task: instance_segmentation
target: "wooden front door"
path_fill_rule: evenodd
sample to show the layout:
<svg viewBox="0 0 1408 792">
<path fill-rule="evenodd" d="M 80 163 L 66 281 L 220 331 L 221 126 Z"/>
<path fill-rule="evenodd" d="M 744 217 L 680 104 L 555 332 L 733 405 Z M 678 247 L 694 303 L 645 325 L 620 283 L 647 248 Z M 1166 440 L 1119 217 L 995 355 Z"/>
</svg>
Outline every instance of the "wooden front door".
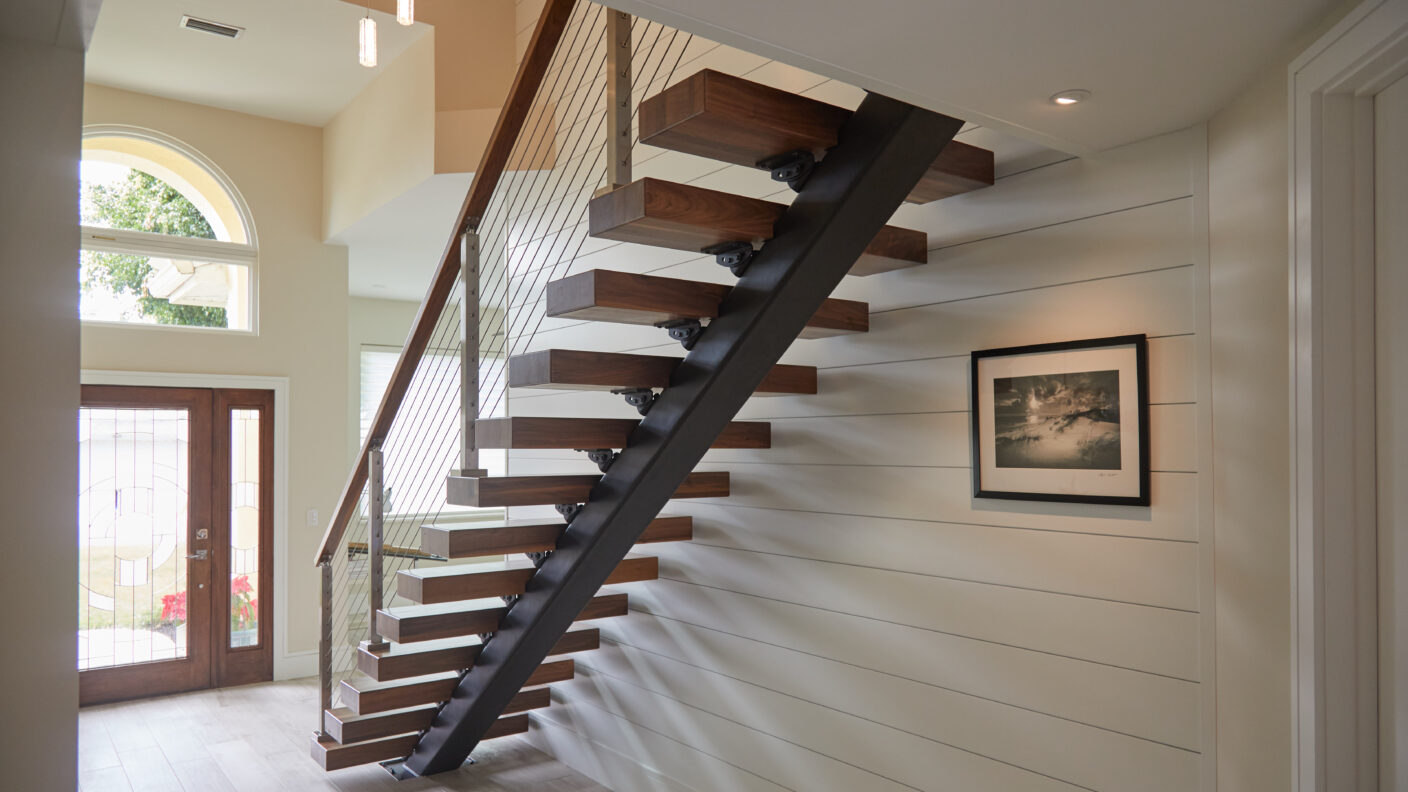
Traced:
<svg viewBox="0 0 1408 792">
<path fill-rule="evenodd" d="M 272 679 L 272 393 L 264 391 L 84 386 L 79 424 L 80 462 L 79 521 L 79 633 L 80 703 L 87 704 Z"/>
</svg>

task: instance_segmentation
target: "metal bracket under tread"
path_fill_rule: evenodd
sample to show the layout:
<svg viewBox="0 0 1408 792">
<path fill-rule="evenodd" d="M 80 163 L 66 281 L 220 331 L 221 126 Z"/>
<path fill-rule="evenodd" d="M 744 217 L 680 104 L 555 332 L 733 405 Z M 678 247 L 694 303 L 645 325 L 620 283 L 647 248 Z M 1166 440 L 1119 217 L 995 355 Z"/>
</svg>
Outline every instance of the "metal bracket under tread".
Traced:
<svg viewBox="0 0 1408 792">
<path fill-rule="evenodd" d="M 701 252 L 715 257 L 716 263 L 727 268 L 736 276 L 742 276 L 754 258 L 756 253 L 751 243 L 745 242 L 727 242 L 705 248 Z"/>
<path fill-rule="evenodd" d="M 584 507 L 584 504 L 574 504 L 558 504 L 554 507 L 569 525 L 581 511 Z"/>
<path fill-rule="evenodd" d="M 599 470 L 603 473 L 607 472 L 618 456 L 620 455 L 611 449 L 605 448 L 599 448 L 597 449 L 575 449 L 575 450 L 586 453 L 589 460 L 598 466 Z"/>
<path fill-rule="evenodd" d="M 679 341 L 686 351 L 692 350 L 705 328 L 703 324 L 697 319 L 676 319 L 655 324 L 656 327 L 666 329 L 671 339 Z"/>
<path fill-rule="evenodd" d="M 623 396 L 628 405 L 635 408 L 641 416 L 646 416 L 658 397 L 652 389 L 644 388 L 612 389 L 613 394 Z"/>
<path fill-rule="evenodd" d="M 757 163 L 758 167 L 769 170 L 774 181 L 786 182 L 794 191 L 800 191 L 814 171 L 816 163 L 815 155 L 811 151 L 799 149 L 762 160 Z"/>
<path fill-rule="evenodd" d="M 517 602 L 521 595 L 517 594 L 513 594 L 511 595 L 502 595 L 500 598 L 506 605 L 511 606 L 516 602 Z"/>
<path fill-rule="evenodd" d="M 548 559 L 552 554 L 553 551 L 543 551 L 539 552 L 533 552 L 524 554 L 534 564 L 535 568 L 540 568 Z"/>
</svg>

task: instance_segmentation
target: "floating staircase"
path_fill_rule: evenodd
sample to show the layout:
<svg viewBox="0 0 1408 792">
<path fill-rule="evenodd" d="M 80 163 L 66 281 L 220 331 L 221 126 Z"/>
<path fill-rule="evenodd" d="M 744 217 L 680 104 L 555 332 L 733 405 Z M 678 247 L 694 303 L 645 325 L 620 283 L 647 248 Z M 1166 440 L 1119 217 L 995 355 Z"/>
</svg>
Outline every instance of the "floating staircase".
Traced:
<svg viewBox="0 0 1408 792">
<path fill-rule="evenodd" d="M 641 179 L 594 197 L 587 208 L 592 237 L 710 254 L 740 277 L 738 287 L 598 269 L 561 278 L 546 285 L 546 316 L 664 327 L 689 351 L 685 357 L 548 349 L 508 360 L 510 387 L 619 392 L 624 395 L 621 418 L 502 418 L 476 422 L 478 448 L 583 450 L 598 465 L 601 475 L 451 476 L 446 484 L 449 503 L 475 507 L 556 506 L 563 520 L 523 519 L 473 527 L 428 525 L 421 529 L 419 553 L 453 561 L 523 555 L 523 559 L 409 570 L 397 574 L 396 593 L 415 604 L 381 609 L 375 623 L 386 644 L 362 646 L 356 658 L 360 676 L 342 684 L 344 706 L 325 712 L 326 736 L 314 741 L 313 752 L 326 769 L 404 758 L 409 774 L 429 774 L 457 767 L 478 742 L 528 729 L 527 711 L 551 704 L 548 685 L 573 678 L 572 654 L 598 648 L 600 632 L 581 623 L 627 614 L 627 596 L 600 587 L 656 579 L 658 559 L 630 552 L 634 546 L 692 538 L 692 518 L 658 514 L 669 498 L 728 498 L 729 473 L 692 470 L 708 448 L 770 448 L 770 424 L 731 420 L 749 395 L 817 393 L 817 369 L 776 362 L 792 340 L 868 332 L 868 305 L 827 296 L 845 275 L 866 276 L 927 262 L 926 234 L 884 224 L 903 200 L 926 203 L 992 184 L 992 153 L 951 141 L 961 122 L 874 96 L 852 111 L 705 69 L 640 105 L 640 140 L 652 146 L 771 171 L 803 194 L 793 206 L 653 179 Z"/>
</svg>

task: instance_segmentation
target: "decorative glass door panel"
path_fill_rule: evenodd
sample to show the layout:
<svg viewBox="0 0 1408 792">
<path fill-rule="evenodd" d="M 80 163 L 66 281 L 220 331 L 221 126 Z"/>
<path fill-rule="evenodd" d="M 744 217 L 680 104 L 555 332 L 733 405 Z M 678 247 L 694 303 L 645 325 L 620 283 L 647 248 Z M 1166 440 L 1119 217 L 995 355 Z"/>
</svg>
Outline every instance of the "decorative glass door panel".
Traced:
<svg viewBox="0 0 1408 792">
<path fill-rule="evenodd" d="M 186 541 L 188 517 L 189 445 L 190 418 L 185 410 L 83 408 L 80 414 L 80 493 L 79 497 L 80 597 L 78 660 L 79 670 L 185 658 L 188 651 Z"/>
<path fill-rule="evenodd" d="M 230 586 L 230 624 L 229 647 L 236 648 L 259 645 L 258 600 L 259 596 L 260 513 L 260 410 L 234 409 L 230 413 L 231 435 Z"/>
<path fill-rule="evenodd" d="M 273 504 L 273 393 L 253 390 L 221 390 L 215 392 L 215 473 L 218 483 L 214 495 L 215 522 L 213 539 L 222 550 L 214 555 L 213 573 L 221 582 L 215 617 L 215 675 L 221 685 L 243 684 L 272 679 L 273 635 L 269 614 L 273 588 L 272 522 Z"/>
</svg>

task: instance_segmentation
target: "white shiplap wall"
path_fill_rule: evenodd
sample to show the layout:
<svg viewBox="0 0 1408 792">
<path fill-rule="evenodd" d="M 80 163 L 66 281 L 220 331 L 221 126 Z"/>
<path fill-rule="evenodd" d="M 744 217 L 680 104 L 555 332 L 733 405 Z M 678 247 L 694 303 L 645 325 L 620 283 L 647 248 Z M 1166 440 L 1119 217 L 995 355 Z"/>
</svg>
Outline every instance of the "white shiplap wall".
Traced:
<svg viewBox="0 0 1408 792">
<path fill-rule="evenodd" d="M 1145 141 L 1089 159 L 1073 159 L 974 127 L 960 138 L 998 151 L 1000 180 L 993 189 L 897 212 L 895 223 L 930 233 L 929 265 L 846 282 L 836 295 L 871 302 L 870 334 L 796 343 L 785 360 L 820 367 L 818 396 L 754 398 L 739 417 L 773 421 L 773 449 L 712 452 L 701 469 L 731 471 L 733 495 L 725 500 L 675 502 L 668 511 L 695 515 L 695 542 L 647 548 L 661 557 L 661 581 L 630 586 L 632 616 L 602 622 L 603 649 L 578 657 L 578 679 L 557 687 L 552 708 L 535 715 L 534 740 L 564 761 L 618 790 L 1095 790 L 1187 792 L 1205 784 L 1209 666 L 1206 649 L 1207 522 L 1199 505 L 1208 440 L 1199 383 L 1205 376 L 1200 302 L 1206 255 L 1201 211 L 1205 145 L 1200 128 Z M 967 354 L 974 349 L 1140 332 L 1150 335 L 1154 505 L 1149 509 L 973 500 L 969 495 Z M 855 90 L 734 49 L 693 44 L 675 78 L 709 66 L 839 103 L 855 104 Z M 786 201 L 764 174 L 641 146 L 635 173 Z M 597 267 L 727 282 L 729 273 L 697 255 L 589 240 L 571 271 Z M 528 346 L 677 353 L 657 329 L 547 320 Z M 615 396 L 526 390 L 510 394 L 512 415 L 630 416 Z M 572 453 L 518 452 L 511 459 L 514 474 L 586 472 L 594 468 Z M 528 302 L 515 310 L 536 317 L 542 305 Z"/>
</svg>

